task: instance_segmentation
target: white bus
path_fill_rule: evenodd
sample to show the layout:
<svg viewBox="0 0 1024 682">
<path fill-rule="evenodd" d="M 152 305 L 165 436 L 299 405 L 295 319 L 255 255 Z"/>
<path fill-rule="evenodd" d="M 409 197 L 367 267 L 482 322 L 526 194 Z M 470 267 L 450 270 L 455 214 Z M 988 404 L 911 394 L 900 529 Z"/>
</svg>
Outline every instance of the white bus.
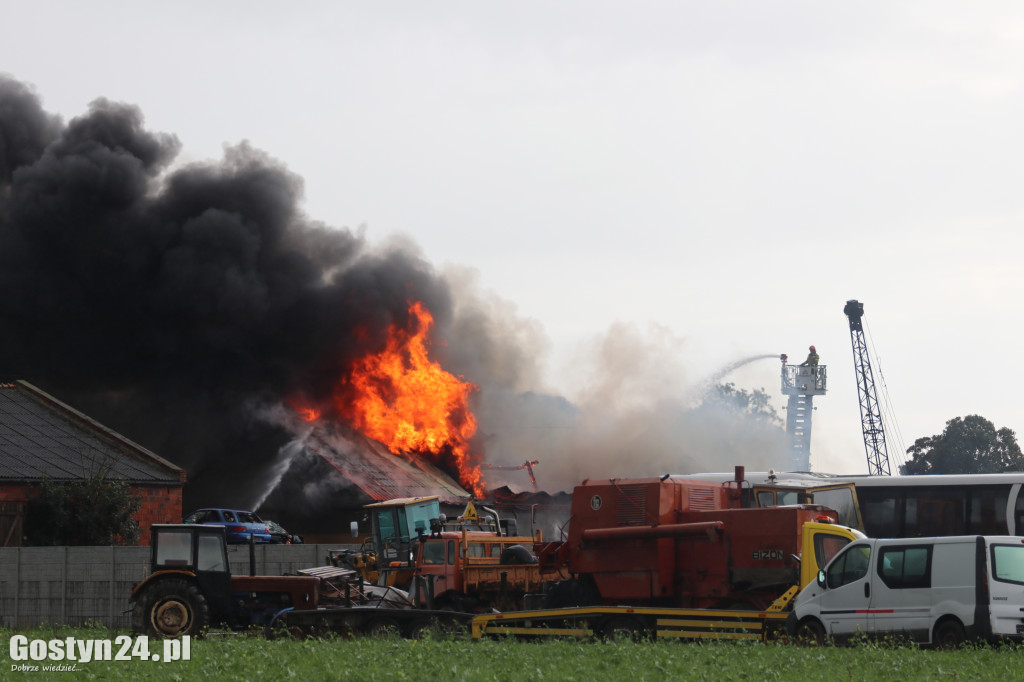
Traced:
<svg viewBox="0 0 1024 682">
<path fill-rule="evenodd" d="M 830 480 L 854 483 L 865 532 L 868 536 L 894 538 L 965 535 L 1017 535 L 1024 530 L 1024 498 L 1021 494 L 1024 473 L 997 474 L 926 475 L 914 476 L 857 476 L 835 477 Z"/>
<path fill-rule="evenodd" d="M 1024 496 L 1021 489 L 1024 482 L 1024 473 L 898 476 L 837 475 L 800 472 L 759 472 L 746 474 L 752 505 L 761 507 L 811 502 L 831 507 L 840 512 L 841 523 L 863 530 L 869 537 L 892 538 L 967 535 L 1024 535 Z M 682 477 L 706 480 L 732 480 L 734 475 L 724 474 L 687 474 Z M 852 495 L 842 489 L 852 484 Z"/>
</svg>

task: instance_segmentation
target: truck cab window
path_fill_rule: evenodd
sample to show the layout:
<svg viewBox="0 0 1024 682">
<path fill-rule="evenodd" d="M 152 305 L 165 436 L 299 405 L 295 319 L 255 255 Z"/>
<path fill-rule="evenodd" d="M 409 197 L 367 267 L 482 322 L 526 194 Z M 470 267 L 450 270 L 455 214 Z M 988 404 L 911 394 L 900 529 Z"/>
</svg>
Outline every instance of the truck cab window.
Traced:
<svg viewBox="0 0 1024 682">
<path fill-rule="evenodd" d="M 826 566 L 838 553 L 841 549 L 852 541 L 848 538 L 841 536 L 824 533 L 820 533 L 814 536 L 814 547 L 816 563 L 818 567 Z"/>
<path fill-rule="evenodd" d="M 422 558 L 424 564 L 444 564 L 445 558 L 445 543 L 437 541 L 428 541 L 423 543 L 423 549 Z"/>
</svg>

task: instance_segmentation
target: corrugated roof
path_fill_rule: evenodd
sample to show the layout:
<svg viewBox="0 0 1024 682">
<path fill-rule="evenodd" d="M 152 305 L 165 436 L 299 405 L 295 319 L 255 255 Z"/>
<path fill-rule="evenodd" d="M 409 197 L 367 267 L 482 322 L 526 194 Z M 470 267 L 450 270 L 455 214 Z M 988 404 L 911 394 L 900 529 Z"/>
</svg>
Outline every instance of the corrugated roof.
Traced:
<svg viewBox="0 0 1024 682">
<path fill-rule="evenodd" d="M 102 473 L 108 478 L 136 483 L 184 483 L 184 471 L 178 467 L 93 420 L 27 382 L 0 383 L 0 480 L 34 482 L 45 480 L 78 480 Z"/>
<path fill-rule="evenodd" d="M 374 500 L 379 501 L 410 497 L 439 496 L 441 503 L 463 503 L 471 498 L 470 494 L 448 475 L 422 457 L 413 455 L 405 456 L 392 454 L 383 444 L 354 433 L 344 433 L 336 427 L 318 427 L 308 438 L 305 444 L 308 450 L 320 456 L 343 476 Z"/>
</svg>

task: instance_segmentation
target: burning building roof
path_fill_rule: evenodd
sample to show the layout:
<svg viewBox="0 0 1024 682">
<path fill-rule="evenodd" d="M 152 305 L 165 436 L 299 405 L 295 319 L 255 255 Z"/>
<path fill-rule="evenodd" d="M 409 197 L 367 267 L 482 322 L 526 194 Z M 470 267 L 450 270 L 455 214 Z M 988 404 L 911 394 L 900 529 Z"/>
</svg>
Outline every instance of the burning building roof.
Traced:
<svg viewBox="0 0 1024 682">
<path fill-rule="evenodd" d="M 448 475 L 422 457 L 395 455 L 378 442 L 354 433 L 344 439 L 339 437 L 335 429 L 316 429 L 305 441 L 304 446 L 308 451 L 320 457 L 374 502 L 403 497 L 413 497 L 438 495 L 443 503 L 465 503 L 472 496 Z"/>
</svg>

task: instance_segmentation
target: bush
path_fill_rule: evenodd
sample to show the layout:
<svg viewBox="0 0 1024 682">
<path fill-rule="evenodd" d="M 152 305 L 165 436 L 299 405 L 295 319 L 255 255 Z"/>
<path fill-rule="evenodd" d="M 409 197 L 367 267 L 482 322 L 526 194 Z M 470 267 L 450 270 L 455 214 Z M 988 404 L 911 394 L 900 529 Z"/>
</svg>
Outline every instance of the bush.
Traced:
<svg viewBox="0 0 1024 682">
<path fill-rule="evenodd" d="M 138 541 L 140 528 L 133 516 L 141 507 L 141 497 L 132 491 L 127 482 L 106 479 L 104 471 L 86 480 L 63 482 L 47 480 L 42 483 L 39 496 L 27 505 L 25 524 L 25 546 L 46 546 L 69 545 L 78 546 L 101 545 L 131 545 Z"/>
</svg>

